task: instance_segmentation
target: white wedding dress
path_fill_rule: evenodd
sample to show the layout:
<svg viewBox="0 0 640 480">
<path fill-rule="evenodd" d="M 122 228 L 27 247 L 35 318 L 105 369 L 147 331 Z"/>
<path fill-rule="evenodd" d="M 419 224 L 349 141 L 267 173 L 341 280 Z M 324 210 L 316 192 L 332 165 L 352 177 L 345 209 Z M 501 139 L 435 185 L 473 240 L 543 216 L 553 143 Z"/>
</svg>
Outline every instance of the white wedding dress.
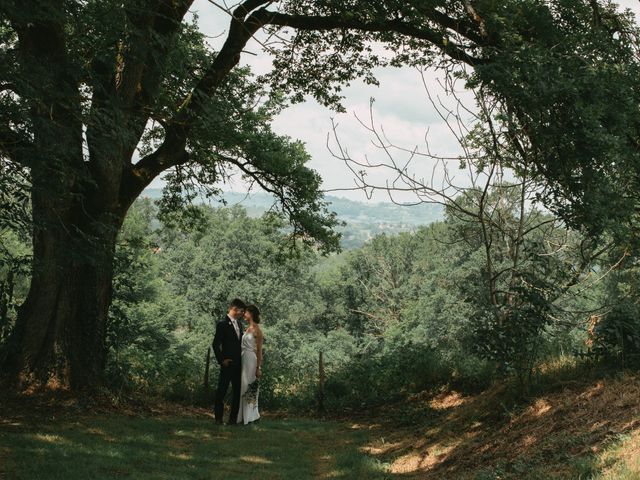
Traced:
<svg viewBox="0 0 640 480">
<path fill-rule="evenodd" d="M 241 366 L 242 370 L 241 377 L 241 396 L 239 412 L 237 422 L 246 424 L 258 420 L 260 416 L 258 408 L 258 395 L 259 391 L 257 383 L 254 383 L 256 380 L 257 356 L 256 351 L 256 341 L 252 332 L 243 334 L 241 346 Z"/>
</svg>

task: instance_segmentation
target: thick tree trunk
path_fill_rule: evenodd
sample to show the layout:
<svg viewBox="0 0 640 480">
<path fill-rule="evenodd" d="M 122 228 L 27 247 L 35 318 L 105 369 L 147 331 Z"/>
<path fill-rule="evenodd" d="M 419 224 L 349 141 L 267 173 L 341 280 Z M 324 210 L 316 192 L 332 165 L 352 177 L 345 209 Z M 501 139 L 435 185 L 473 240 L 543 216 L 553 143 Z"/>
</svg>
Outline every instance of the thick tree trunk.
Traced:
<svg viewBox="0 0 640 480">
<path fill-rule="evenodd" d="M 73 59 L 72 34 L 68 27 L 66 1 L 36 0 L 1 9 L 16 13 L 9 21 L 17 34 L 17 82 L 20 87 L 21 107 L 29 110 L 28 129 L 31 139 L 10 152 L 30 169 L 32 186 L 33 240 L 33 260 L 31 285 L 26 301 L 21 307 L 10 340 L 11 350 L 0 368 L 0 375 L 8 374 L 24 384 L 53 382 L 78 390 L 94 387 L 100 383 L 105 360 L 105 335 L 107 314 L 110 302 L 116 237 L 128 208 L 145 186 L 159 173 L 175 164 L 171 155 L 178 149 L 183 154 L 186 137 L 171 142 L 134 171 L 131 158 L 143 132 L 162 81 L 166 63 L 163 59 L 171 47 L 171 40 L 180 27 L 180 22 L 190 5 L 190 1 L 163 1 L 152 7 L 127 11 L 127 17 L 134 25 L 130 33 L 124 31 L 115 66 L 105 57 L 92 59 L 92 75 L 86 76 L 86 65 Z M 91 91 L 91 108 L 87 116 L 85 90 Z"/>
<path fill-rule="evenodd" d="M 18 314 L 13 344 L 16 348 L 10 359 L 10 367 L 21 386 L 48 384 L 52 386 L 70 387 L 74 390 L 90 389 L 100 384 L 105 361 L 105 335 L 107 314 L 111 299 L 112 268 L 116 237 L 125 214 L 110 213 L 106 203 L 104 207 L 82 195 L 66 195 L 67 199 L 53 199 L 36 186 L 32 194 L 34 224 L 33 237 L 33 274 L 29 293 Z"/>
</svg>

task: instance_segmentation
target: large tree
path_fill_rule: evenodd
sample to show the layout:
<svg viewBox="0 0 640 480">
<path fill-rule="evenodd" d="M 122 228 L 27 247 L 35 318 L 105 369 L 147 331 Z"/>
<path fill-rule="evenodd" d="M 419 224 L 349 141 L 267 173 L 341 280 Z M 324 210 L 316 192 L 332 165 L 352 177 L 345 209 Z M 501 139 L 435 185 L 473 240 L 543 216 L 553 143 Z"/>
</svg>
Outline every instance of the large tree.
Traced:
<svg viewBox="0 0 640 480">
<path fill-rule="evenodd" d="M 230 17 L 226 39 L 219 51 L 208 51 L 201 35 L 184 20 L 193 0 L 36 0 L 30 1 L 2 0 L 0 12 L 0 155 L 30 170 L 33 220 L 33 272 L 30 292 L 18 315 L 8 367 L 26 380 L 53 376 L 77 389 L 97 384 L 103 368 L 105 324 L 110 299 L 115 239 L 129 206 L 148 184 L 161 173 L 171 171 L 168 200 L 181 201 L 180 187 L 195 182 L 209 185 L 227 175 L 231 166 L 280 198 L 280 208 L 303 239 L 315 239 L 327 249 L 335 248 L 334 221 L 321 201 L 318 176 L 304 165 L 308 158 L 299 144 L 273 134 L 268 124 L 289 94 L 294 101 L 309 93 L 325 104 L 338 106 L 340 85 L 360 76 L 374 83 L 373 68 L 385 64 L 442 65 L 465 64 L 475 68 L 470 80 L 483 85 L 512 109 L 513 117 L 539 147 L 535 164 L 555 185 L 552 201 L 566 191 L 579 207 L 586 191 L 592 192 L 598 175 L 622 192 L 636 186 L 638 176 L 622 180 L 611 173 L 612 164 L 635 166 L 637 93 L 630 22 L 600 1 L 473 0 L 349 0 L 244 0 L 222 13 Z M 273 73 L 257 79 L 237 66 L 248 41 L 262 29 L 272 34 L 263 44 L 274 56 Z M 575 147 L 593 128 L 599 132 L 583 146 Z M 390 47 L 384 57 L 374 45 L 377 41 Z M 552 128 L 556 113 L 564 124 L 557 131 Z M 610 98 L 623 103 L 612 113 Z M 576 173 L 589 181 L 575 181 Z"/>
</svg>

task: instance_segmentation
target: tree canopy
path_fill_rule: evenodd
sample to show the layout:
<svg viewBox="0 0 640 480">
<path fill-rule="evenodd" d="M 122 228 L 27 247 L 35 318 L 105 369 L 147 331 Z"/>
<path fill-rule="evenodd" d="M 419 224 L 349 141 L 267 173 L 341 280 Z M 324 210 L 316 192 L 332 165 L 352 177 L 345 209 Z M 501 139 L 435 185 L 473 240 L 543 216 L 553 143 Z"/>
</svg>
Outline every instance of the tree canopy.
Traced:
<svg viewBox="0 0 640 480">
<path fill-rule="evenodd" d="M 629 13 L 620 13 L 612 3 L 589 0 L 427 1 L 243 0 L 229 8 L 211 0 L 230 21 L 221 49 L 211 50 L 196 25 L 185 20 L 194 0 L 131 1 L 7 0 L 0 4 L 0 154 L 4 162 L 28 171 L 32 210 L 33 254 L 31 288 L 17 321 L 9 369 L 25 379 L 69 374 L 74 386 L 94 386 L 105 365 L 104 343 L 117 235 L 129 208 L 144 188 L 162 173 L 169 172 L 164 205 L 169 211 L 190 197 L 197 185 L 215 194 L 215 184 L 235 172 L 279 198 L 275 210 L 292 224 L 294 237 L 328 252 L 337 249 L 336 220 L 322 199 L 319 176 L 307 166 L 309 158 L 300 142 L 275 134 L 269 126 L 273 116 L 290 102 L 312 95 L 322 103 L 340 109 L 340 88 L 359 77 L 375 83 L 374 67 L 404 65 L 441 68 L 447 75 L 458 75 L 502 106 L 494 121 L 503 127 L 495 140 L 517 151 L 522 138 L 530 145 L 507 162 L 517 170 L 526 164 L 545 186 L 539 197 L 572 226 L 584 226 L 596 235 L 608 230 L 627 243 L 634 239 L 638 184 L 638 87 L 637 29 Z M 273 57 L 273 69 L 261 77 L 238 65 L 248 41 L 261 31 L 266 32 L 265 51 Z"/>
</svg>

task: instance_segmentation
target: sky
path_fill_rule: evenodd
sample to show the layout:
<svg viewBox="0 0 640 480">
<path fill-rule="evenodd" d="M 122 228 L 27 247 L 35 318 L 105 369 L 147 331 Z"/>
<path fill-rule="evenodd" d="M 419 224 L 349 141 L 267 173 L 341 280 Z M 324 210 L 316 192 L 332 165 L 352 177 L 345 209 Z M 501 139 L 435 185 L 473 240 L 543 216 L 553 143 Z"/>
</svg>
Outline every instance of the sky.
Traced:
<svg viewBox="0 0 640 480">
<path fill-rule="evenodd" d="M 376 128 L 393 144 L 408 150 L 414 149 L 445 157 L 455 157 L 462 152 L 455 135 L 430 101 L 429 96 L 449 108 L 455 107 L 457 101 L 442 88 L 443 74 L 435 71 L 420 72 L 412 68 L 386 68 L 375 71 L 379 86 L 356 82 L 343 90 L 346 113 L 338 113 L 320 105 L 312 98 L 284 110 L 274 121 L 273 128 L 276 132 L 303 141 L 312 158 L 309 165 L 320 174 L 323 180 L 323 189 L 334 195 L 362 201 L 367 200 L 367 195 L 361 191 L 348 190 L 354 187 L 354 176 L 342 160 L 334 157 L 330 150 L 336 151 L 337 146 L 333 136 L 332 124 L 337 124 L 336 132 L 342 146 L 353 159 L 360 161 L 367 159 L 373 163 L 386 160 L 386 153 L 374 145 L 374 137 L 357 120 L 370 121 L 370 102 L 373 98 L 373 121 Z M 199 26 L 214 49 L 218 49 L 225 38 L 229 22 L 229 16 L 208 0 L 196 0 L 190 12 L 198 16 Z M 427 157 L 416 157 L 412 162 L 411 172 L 437 184 L 443 182 L 444 166 Z M 257 74 L 268 71 L 272 60 L 257 41 L 251 41 L 240 63 L 250 65 Z M 466 185 L 470 182 L 465 173 L 457 170 L 457 162 L 447 162 L 455 184 Z M 390 177 L 389 172 L 376 169 L 367 174 L 370 181 L 384 184 Z M 456 86 L 456 96 L 467 106 L 473 106 L 473 96 L 460 85 Z M 619 6 L 633 10 L 636 16 L 640 15 L 640 0 L 619 0 Z M 246 191 L 246 185 L 238 179 L 223 186 L 226 191 Z M 409 154 L 396 149 L 392 154 L 396 161 L 407 161 Z M 383 194 L 372 197 L 376 201 L 389 201 Z M 410 197 L 399 195 L 394 200 L 411 201 Z M 151 186 L 162 187 L 162 181 L 158 180 Z M 440 113 L 446 113 L 441 106 Z"/>
</svg>

